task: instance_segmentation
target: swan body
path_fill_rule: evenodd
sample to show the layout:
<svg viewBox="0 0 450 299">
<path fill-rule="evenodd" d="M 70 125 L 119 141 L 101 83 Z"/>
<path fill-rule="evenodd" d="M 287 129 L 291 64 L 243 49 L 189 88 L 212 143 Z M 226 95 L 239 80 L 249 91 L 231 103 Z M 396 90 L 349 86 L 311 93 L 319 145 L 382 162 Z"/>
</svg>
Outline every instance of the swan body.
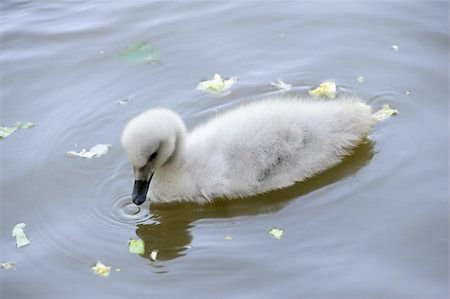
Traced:
<svg viewBox="0 0 450 299">
<path fill-rule="evenodd" d="M 248 196 L 289 186 L 323 171 L 339 163 L 369 132 L 373 123 L 371 116 L 371 108 L 356 97 L 345 97 L 338 100 L 330 101 L 290 96 L 291 97 L 274 97 L 244 105 L 226 112 L 215 117 L 187 133 L 183 120 L 174 112 L 163 108 L 157 108 L 146 111 L 129 121 L 122 134 L 122 144 L 133 167 L 135 179 L 132 200 L 137 204 L 143 203 L 148 196 L 152 202 L 191 201 L 207 202 L 219 197 L 234 198 Z"/>
</svg>

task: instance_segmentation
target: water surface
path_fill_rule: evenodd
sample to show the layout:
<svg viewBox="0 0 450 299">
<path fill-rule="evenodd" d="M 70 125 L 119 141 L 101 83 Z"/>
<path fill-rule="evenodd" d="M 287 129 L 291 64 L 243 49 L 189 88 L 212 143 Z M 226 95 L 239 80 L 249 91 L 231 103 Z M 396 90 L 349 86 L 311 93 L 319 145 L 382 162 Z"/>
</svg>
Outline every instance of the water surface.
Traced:
<svg viewBox="0 0 450 299">
<path fill-rule="evenodd" d="M 415 298 L 448 298 L 448 68 L 449 60 L 448 3 L 443 1 L 317 2 L 313 1 L 253 2 L 237 1 L 215 2 L 117 2 L 3 1 L 1 8 L 1 125 L 10 125 L 22 119 L 37 123 L 34 128 L 19 131 L 1 141 L 1 260 L 16 263 L 17 270 L 0 270 L 2 298 Z M 336 79 L 341 93 L 361 95 L 375 110 L 388 103 L 401 111 L 399 115 L 376 126 L 366 142 L 341 164 L 316 177 L 287 189 L 248 199 L 202 206 L 174 205 L 127 211 L 133 181 L 131 169 L 120 146 L 120 133 L 127 120 L 143 110 L 157 106 L 168 107 L 180 113 L 190 128 L 219 112 L 248 101 L 279 93 L 269 82 L 278 78 L 292 85 L 291 93 L 305 95 L 310 88 L 327 79 Z M 161 64 L 127 64 L 119 59 L 118 53 L 136 41 L 149 41 L 160 54 Z M 218 98 L 194 89 L 199 81 L 212 77 L 216 73 L 239 78 L 230 95 Z M 90 160 L 68 158 L 65 152 L 90 147 L 98 143 L 112 144 L 111 152 L 99 158 Z M 25 222 L 32 244 L 18 250 L 10 233 L 17 222 Z M 129 253 L 127 243 L 132 237 L 145 240 L 146 251 L 143 256 Z M 109 278 L 96 277 L 89 268 L 99 260 L 113 268 Z M 274 227 L 284 228 L 285 235 L 279 241 L 267 233 Z M 153 248 L 160 250 L 156 262 L 148 257 Z M 131 102 L 123 106 L 116 102 L 131 97 Z"/>
</svg>

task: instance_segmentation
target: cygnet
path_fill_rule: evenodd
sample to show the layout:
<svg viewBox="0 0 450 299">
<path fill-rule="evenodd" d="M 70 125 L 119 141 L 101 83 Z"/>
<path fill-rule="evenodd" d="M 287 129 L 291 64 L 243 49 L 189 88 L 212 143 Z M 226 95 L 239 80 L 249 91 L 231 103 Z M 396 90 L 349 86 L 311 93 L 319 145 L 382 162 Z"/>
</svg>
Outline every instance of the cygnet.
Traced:
<svg viewBox="0 0 450 299">
<path fill-rule="evenodd" d="M 121 141 L 133 169 L 135 180 L 131 199 L 139 206 L 148 198 L 155 203 L 178 201 L 210 202 L 216 198 L 241 198 L 286 187 L 315 175 L 337 164 L 369 133 L 373 123 L 371 108 L 357 97 L 345 96 L 335 100 L 322 100 L 292 96 L 274 97 L 245 104 L 218 115 L 188 133 L 182 118 L 176 113 L 166 108 L 156 108 L 146 111 L 130 120 L 123 131 Z"/>
</svg>

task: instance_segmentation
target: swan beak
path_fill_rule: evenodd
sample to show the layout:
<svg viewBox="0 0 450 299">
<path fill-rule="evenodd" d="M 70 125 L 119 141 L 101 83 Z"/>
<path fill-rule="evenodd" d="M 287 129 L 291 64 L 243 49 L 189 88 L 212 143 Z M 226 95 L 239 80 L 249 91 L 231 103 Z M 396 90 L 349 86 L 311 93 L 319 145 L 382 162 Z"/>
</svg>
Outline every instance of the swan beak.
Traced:
<svg viewBox="0 0 450 299">
<path fill-rule="evenodd" d="M 141 205 L 145 202 L 150 183 L 150 179 L 149 181 L 141 180 L 135 180 L 133 189 L 132 194 L 132 198 L 133 202 L 137 205 Z"/>
</svg>

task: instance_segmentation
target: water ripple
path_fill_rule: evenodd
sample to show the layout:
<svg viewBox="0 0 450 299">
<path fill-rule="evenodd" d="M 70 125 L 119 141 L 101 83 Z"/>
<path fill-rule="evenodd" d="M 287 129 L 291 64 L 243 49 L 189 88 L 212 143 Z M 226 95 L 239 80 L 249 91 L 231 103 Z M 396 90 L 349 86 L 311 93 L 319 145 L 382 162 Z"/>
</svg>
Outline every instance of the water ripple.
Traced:
<svg viewBox="0 0 450 299">
<path fill-rule="evenodd" d="M 149 220 L 151 216 L 148 207 L 144 206 L 136 206 L 131 200 L 131 184 L 127 184 L 130 180 L 123 179 L 129 176 L 126 160 L 121 163 L 119 163 L 109 172 L 110 174 L 102 176 L 96 183 L 92 185 L 92 190 L 88 193 L 92 194 L 92 200 L 90 201 L 89 212 L 87 213 L 88 221 L 103 225 L 107 229 L 117 229 L 117 227 L 123 227 L 124 223 L 133 227 L 137 224 L 145 222 Z"/>
<path fill-rule="evenodd" d="M 131 200 L 130 194 L 126 194 L 117 196 L 114 200 L 110 202 L 109 211 L 111 217 L 117 222 L 122 223 L 136 224 L 145 222 L 150 219 L 151 215 L 149 209 L 140 206 L 136 206 Z"/>
</svg>

